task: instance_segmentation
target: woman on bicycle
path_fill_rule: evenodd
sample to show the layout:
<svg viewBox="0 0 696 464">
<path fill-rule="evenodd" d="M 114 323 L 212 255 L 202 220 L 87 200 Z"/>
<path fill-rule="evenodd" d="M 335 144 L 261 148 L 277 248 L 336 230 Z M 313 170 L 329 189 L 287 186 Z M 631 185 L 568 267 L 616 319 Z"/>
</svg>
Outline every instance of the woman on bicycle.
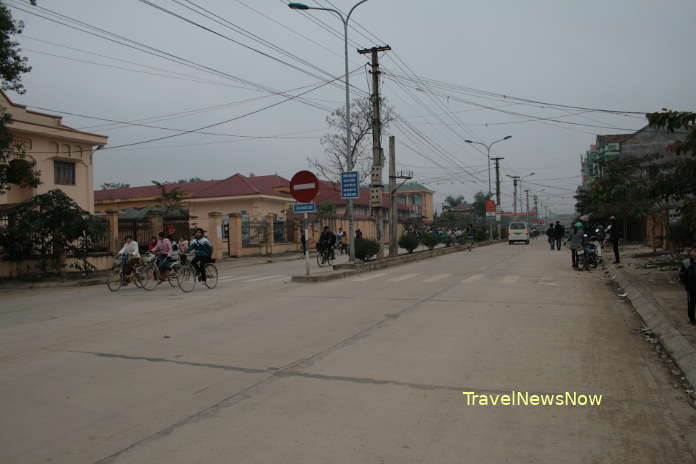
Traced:
<svg viewBox="0 0 696 464">
<path fill-rule="evenodd" d="M 160 280 L 163 281 L 167 279 L 167 274 L 170 267 L 172 252 L 172 246 L 170 240 L 165 236 L 164 232 L 160 232 L 158 240 L 152 251 L 157 257 L 158 266 L 160 273 Z"/>
<path fill-rule="evenodd" d="M 138 243 L 129 235 L 125 237 L 125 242 L 123 248 L 119 251 L 118 255 L 121 259 L 122 267 L 124 275 L 130 275 L 131 272 L 134 265 L 140 257 Z"/>
</svg>

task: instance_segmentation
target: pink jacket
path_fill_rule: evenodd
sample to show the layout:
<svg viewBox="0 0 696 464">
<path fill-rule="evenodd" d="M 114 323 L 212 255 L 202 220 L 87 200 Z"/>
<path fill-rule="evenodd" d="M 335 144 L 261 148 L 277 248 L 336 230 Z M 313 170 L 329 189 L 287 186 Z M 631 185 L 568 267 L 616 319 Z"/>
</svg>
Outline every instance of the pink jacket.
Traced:
<svg viewBox="0 0 696 464">
<path fill-rule="evenodd" d="M 166 238 L 158 240 L 157 245 L 153 248 L 153 252 L 158 252 L 158 251 L 162 254 L 167 256 L 171 256 L 172 254 L 172 248 L 170 240 Z"/>
</svg>

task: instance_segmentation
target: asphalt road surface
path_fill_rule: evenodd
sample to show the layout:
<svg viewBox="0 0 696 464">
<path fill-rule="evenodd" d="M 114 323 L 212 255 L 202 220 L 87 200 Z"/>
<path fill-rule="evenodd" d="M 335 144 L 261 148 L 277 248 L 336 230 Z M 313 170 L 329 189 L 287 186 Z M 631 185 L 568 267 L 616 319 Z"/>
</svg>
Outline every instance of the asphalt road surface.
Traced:
<svg viewBox="0 0 696 464">
<path fill-rule="evenodd" d="M 683 463 L 696 461 L 696 414 L 638 331 L 642 324 L 631 308 L 613 293 L 600 271 L 576 272 L 570 269 L 568 252 L 550 252 L 541 240 L 529 246 L 495 245 L 325 283 L 293 284 L 288 276 L 304 272 L 302 260 L 223 270 L 219 288 L 184 294 L 163 284 L 152 293 L 130 287 L 111 294 L 105 286 L 1 292 L 0 300 L 0 463 L 59 463 L 523 463 Z M 520 392 L 531 394 L 602 394 L 600 406 L 471 405 L 465 392 L 494 396 Z"/>
</svg>

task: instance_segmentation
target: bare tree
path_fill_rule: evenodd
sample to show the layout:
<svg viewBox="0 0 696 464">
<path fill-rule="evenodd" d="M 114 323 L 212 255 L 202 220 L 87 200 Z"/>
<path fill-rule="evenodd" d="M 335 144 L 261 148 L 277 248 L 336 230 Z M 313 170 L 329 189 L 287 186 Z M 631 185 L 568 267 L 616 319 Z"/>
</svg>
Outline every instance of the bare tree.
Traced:
<svg viewBox="0 0 696 464">
<path fill-rule="evenodd" d="M 346 150 L 346 121 L 345 108 L 342 107 L 333 111 L 326 119 L 331 132 L 321 137 L 321 141 L 325 155 L 322 159 L 309 157 L 308 161 L 311 167 L 318 172 L 319 176 L 325 179 L 339 183 L 342 172 L 347 171 L 348 161 Z M 362 183 L 369 177 L 372 160 L 371 145 L 369 136 L 372 132 L 372 110 L 370 97 L 362 97 L 354 100 L 351 104 L 351 153 L 353 160 L 353 169 L 359 173 L 359 182 Z M 382 127 L 383 133 L 397 116 L 393 108 L 382 99 L 381 113 Z"/>
</svg>

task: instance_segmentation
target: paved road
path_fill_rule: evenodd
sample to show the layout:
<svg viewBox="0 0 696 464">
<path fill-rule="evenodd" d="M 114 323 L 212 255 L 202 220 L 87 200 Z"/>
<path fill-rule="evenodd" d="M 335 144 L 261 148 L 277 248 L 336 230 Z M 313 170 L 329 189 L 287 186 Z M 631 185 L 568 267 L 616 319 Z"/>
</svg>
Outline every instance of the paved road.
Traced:
<svg viewBox="0 0 696 464">
<path fill-rule="evenodd" d="M 187 295 L 164 286 L 151 293 L 129 288 L 113 295 L 103 287 L 0 292 L 0 463 L 478 463 L 586 463 L 591 462 L 682 463 L 696 460 L 689 442 L 696 443 L 696 412 L 686 405 L 682 393 L 671 386 L 670 375 L 637 332 L 640 324 L 632 309 L 612 294 L 599 272 L 576 273 L 569 269 L 567 253 L 549 252 L 541 241 L 529 246 L 496 245 L 321 284 L 292 284 L 287 276 L 304 268 L 301 260 L 228 270 L 216 290 L 199 290 Z M 600 407 L 468 406 L 463 390 L 492 395 L 514 391 L 537 393 L 579 392 L 604 395 Z"/>
</svg>

